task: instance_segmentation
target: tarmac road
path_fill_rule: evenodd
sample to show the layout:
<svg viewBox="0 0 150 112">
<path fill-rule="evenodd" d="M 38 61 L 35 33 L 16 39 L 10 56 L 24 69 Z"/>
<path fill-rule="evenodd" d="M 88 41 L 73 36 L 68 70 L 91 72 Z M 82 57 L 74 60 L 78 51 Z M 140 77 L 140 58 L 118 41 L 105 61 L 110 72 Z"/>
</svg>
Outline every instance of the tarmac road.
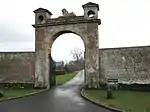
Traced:
<svg viewBox="0 0 150 112">
<path fill-rule="evenodd" d="M 82 70 L 70 81 L 64 84 L 65 85 L 58 86 L 54 88 L 44 92 L 34 95 L 27 97 L 17 99 L 13 100 L 3 101 L 5 102 L 0 102 L 0 112 L 111 112 L 96 105 L 82 98 L 79 94 L 80 91 L 79 90 L 80 85 L 82 85 L 84 80 L 84 71 Z"/>
</svg>

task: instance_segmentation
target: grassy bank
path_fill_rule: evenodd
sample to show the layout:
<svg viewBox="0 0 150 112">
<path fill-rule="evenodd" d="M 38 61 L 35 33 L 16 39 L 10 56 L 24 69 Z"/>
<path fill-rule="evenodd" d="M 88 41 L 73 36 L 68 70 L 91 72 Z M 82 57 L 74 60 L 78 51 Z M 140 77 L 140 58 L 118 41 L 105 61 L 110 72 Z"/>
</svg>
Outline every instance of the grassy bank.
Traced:
<svg viewBox="0 0 150 112">
<path fill-rule="evenodd" d="M 74 73 L 67 74 L 56 76 L 56 85 L 61 84 L 63 84 L 70 80 L 74 77 L 76 76 L 77 72 L 72 72 Z"/>
<path fill-rule="evenodd" d="M 150 112 L 150 92 L 146 92 L 124 91 L 114 91 L 113 94 L 114 98 L 112 99 L 106 99 L 106 91 L 102 90 L 85 90 L 86 95 L 90 98 L 95 100 L 99 100 L 107 104 L 112 107 L 117 107 L 119 109 L 125 110 L 127 112 Z"/>
<path fill-rule="evenodd" d="M 0 92 L 1 90 L 4 95 L 4 97 L 0 98 L 0 100 L 9 99 L 15 97 L 19 97 L 24 96 L 28 94 L 29 94 L 40 91 L 40 89 L 1 89 Z"/>
</svg>

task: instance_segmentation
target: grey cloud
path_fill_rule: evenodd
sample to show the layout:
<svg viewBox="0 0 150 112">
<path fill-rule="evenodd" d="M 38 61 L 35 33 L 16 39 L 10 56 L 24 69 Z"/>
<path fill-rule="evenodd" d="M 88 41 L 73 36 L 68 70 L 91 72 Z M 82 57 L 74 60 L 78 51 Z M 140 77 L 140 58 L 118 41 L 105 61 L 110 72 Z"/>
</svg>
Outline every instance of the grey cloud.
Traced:
<svg viewBox="0 0 150 112">
<path fill-rule="evenodd" d="M 34 44 L 35 46 L 34 42 L 18 42 L 20 43 L 17 42 L 13 43 L 9 42 L 11 43 L 7 42 L 5 43 L 0 43 L 0 52 L 16 52 L 29 51 L 35 51 L 35 49 Z"/>
<path fill-rule="evenodd" d="M 34 36 L 33 32 L 31 33 L 27 33 L 29 32 L 25 33 L 21 32 L 20 29 L 14 26 L 13 28 L 8 28 L 11 27 L 6 25 L 5 27 L 1 26 L 0 27 L 0 43 L 5 42 L 30 42 L 34 41 Z"/>
</svg>

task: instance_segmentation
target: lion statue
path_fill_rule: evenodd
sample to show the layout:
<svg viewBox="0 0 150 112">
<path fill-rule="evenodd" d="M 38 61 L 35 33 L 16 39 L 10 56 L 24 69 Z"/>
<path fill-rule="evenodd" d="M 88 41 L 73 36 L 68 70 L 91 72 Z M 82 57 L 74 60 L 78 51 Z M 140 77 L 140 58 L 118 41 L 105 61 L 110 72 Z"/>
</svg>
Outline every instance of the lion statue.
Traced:
<svg viewBox="0 0 150 112">
<path fill-rule="evenodd" d="M 74 12 L 69 13 L 65 8 L 61 10 L 63 11 L 62 12 L 63 16 L 67 17 L 70 16 L 76 16 L 74 13 Z"/>
</svg>

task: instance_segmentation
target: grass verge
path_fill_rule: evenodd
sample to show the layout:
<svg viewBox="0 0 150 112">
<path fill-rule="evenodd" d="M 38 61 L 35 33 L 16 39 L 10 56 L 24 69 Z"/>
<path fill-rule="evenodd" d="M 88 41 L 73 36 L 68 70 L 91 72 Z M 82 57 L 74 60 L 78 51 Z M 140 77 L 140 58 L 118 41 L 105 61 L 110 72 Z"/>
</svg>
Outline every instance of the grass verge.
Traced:
<svg viewBox="0 0 150 112">
<path fill-rule="evenodd" d="M 56 85 L 63 84 L 70 80 L 74 77 L 76 76 L 77 72 L 72 72 L 74 73 L 67 74 L 56 76 Z"/>
<path fill-rule="evenodd" d="M 104 90 L 85 90 L 85 92 L 86 96 L 93 100 L 98 100 L 107 104 L 108 106 L 117 108 L 125 111 L 126 112 L 150 112 L 150 92 L 145 92 L 129 91 L 114 91 L 113 94 L 114 98 L 112 99 L 106 99 L 106 91 Z"/>
<path fill-rule="evenodd" d="M 40 91 L 42 90 L 40 89 L 1 89 L 0 92 L 1 90 L 4 95 L 4 97 L 0 98 L 0 100 L 4 100 L 13 98 L 18 97 L 22 97 L 27 95 L 30 94 Z"/>
</svg>

